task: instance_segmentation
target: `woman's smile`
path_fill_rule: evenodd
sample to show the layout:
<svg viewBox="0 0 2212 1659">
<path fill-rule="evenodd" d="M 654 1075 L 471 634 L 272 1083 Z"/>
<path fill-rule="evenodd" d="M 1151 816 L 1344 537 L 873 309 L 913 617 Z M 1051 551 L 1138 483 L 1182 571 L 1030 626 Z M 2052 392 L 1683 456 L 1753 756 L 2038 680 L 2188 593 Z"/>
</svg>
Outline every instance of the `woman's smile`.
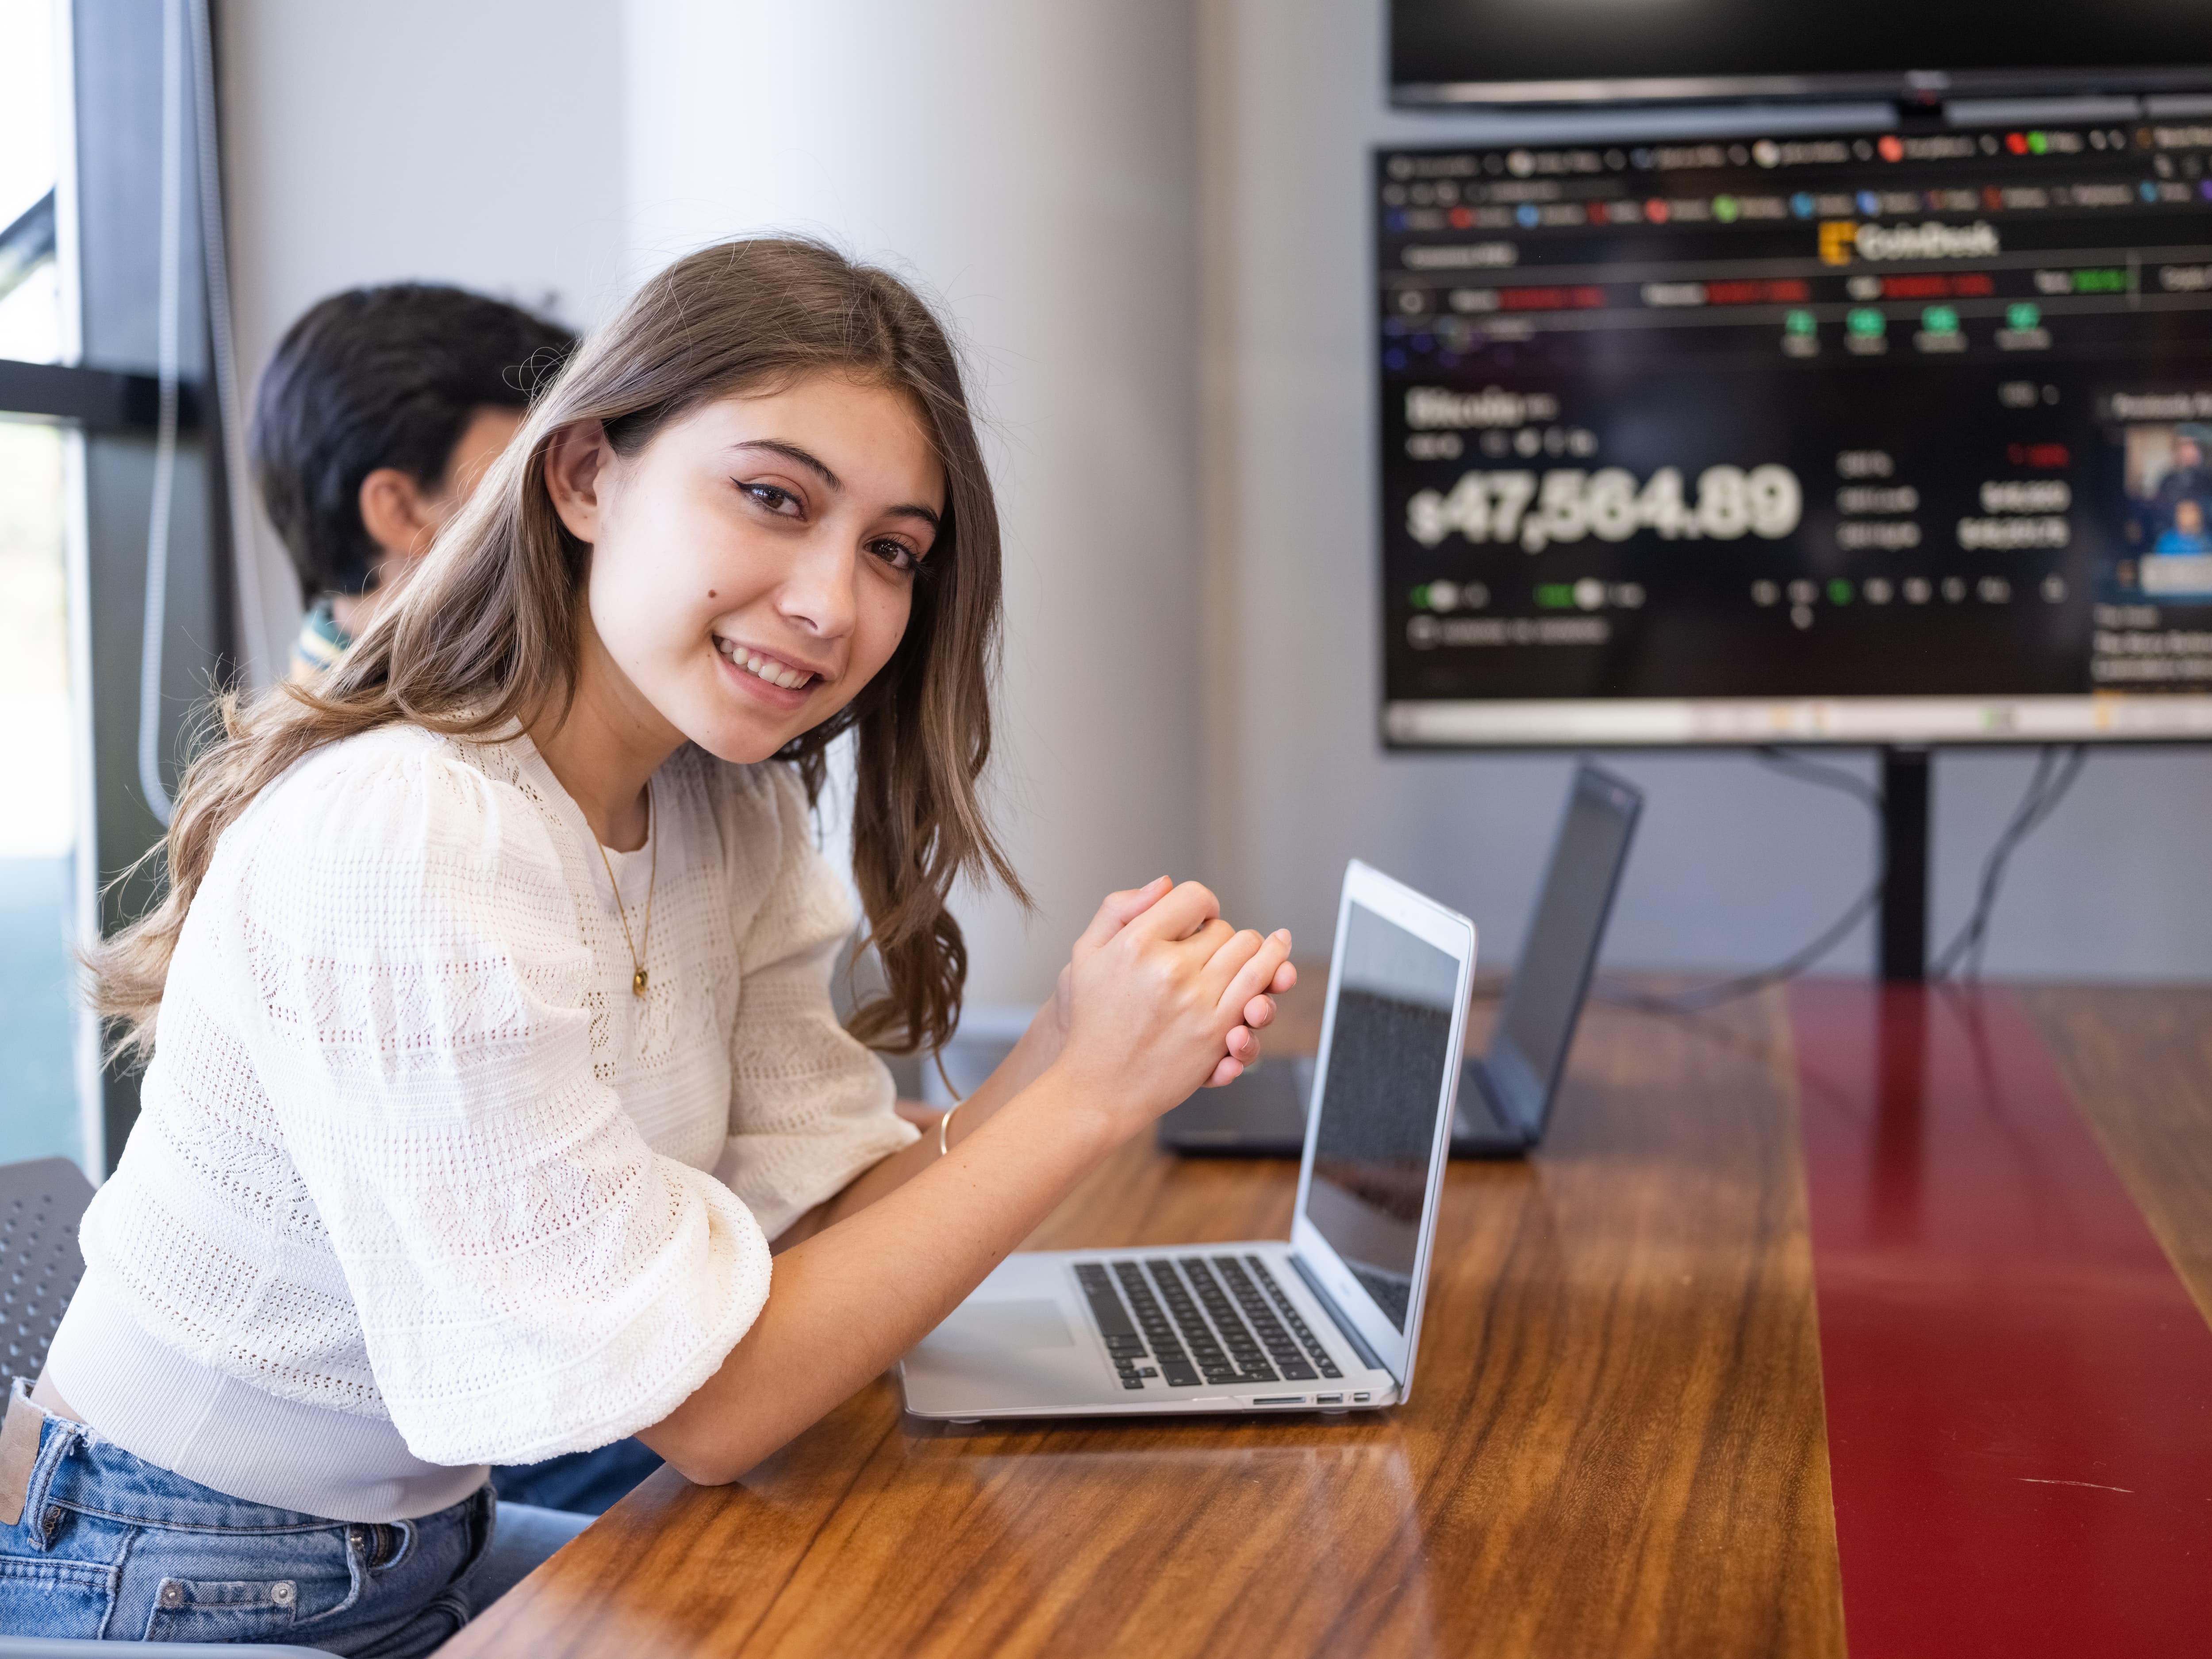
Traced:
<svg viewBox="0 0 2212 1659">
<path fill-rule="evenodd" d="M 713 642 L 732 676 L 748 695 L 763 697 L 779 708 L 793 709 L 802 706 L 816 686 L 830 679 L 829 672 L 749 647 L 718 635 Z"/>
</svg>

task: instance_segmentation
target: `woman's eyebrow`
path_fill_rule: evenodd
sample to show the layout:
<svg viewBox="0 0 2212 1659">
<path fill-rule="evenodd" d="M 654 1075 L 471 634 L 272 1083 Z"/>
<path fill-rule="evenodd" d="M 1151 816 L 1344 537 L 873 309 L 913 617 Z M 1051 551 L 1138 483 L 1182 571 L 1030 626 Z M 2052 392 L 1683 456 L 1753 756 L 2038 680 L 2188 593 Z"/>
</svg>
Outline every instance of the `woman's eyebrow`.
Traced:
<svg viewBox="0 0 2212 1659">
<path fill-rule="evenodd" d="M 825 463 L 799 446 L 779 440 L 764 439 L 744 441 L 732 447 L 737 449 L 764 450 L 783 457 L 816 473 L 832 491 L 842 491 L 843 482 Z M 937 510 L 920 503 L 906 503 L 885 508 L 885 516 L 917 518 L 928 525 L 933 532 L 941 529 L 941 516 Z"/>
<path fill-rule="evenodd" d="M 842 480 L 823 461 L 799 446 L 776 439 L 750 440 L 732 447 L 737 449 L 764 450 L 783 457 L 816 473 L 831 491 L 842 491 Z M 941 529 L 941 516 L 937 510 L 921 503 L 907 503 L 884 509 L 886 516 L 917 518 L 928 525 L 933 532 Z"/>
<path fill-rule="evenodd" d="M 832 491 L 842 490 L 842 481 L 825 463 L 799 446 L 779 440 L 762 439 L 740 443 L 732 447 L 738 449 L 765 450 L 781 456 L 816 473 Z"/>
</svg>

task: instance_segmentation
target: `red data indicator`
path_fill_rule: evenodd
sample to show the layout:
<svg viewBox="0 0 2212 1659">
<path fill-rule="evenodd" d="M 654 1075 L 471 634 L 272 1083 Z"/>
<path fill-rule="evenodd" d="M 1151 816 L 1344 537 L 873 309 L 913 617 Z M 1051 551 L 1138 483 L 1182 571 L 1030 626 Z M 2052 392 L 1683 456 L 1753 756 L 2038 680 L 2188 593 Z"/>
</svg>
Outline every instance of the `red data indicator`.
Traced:
<svg viewBox="0 0 2212 1659">
<path fill-rule="evenodd" d="M 1811 300 L 1810 284 L 1801 279 L 1733 280 L 1706 283 L 1694 282 L 1654 283 L 1643 285 L 1640 296 L 1646 306 L 1668 308 L 1770 304 L 1804 304 Z"/>
<path fill-rule="evenodd" d="M 1925 274 L 1881 277 L 1881 297 L 1894 300 L 1918 300 L 1954 297 L 1987 297 L 1994 293 L 1993 279 L 1986 273 L 1972 272 L 1955 274 Z"/>
<path fill-rule="evenodd" d="M 1718 281 L 1705 284 L 1706 302 L 1714 305 L 1778 303 L 1802 303 L 1811 299 L 1809 285 L 1802 279 Z"/>
<path fill-rule="evenodd" d="M 1596 285 L 1522 287 L 1500 290 L 1500 308 L 1510 311 L 1585 309 L 1602 307 L 1606 302 L 1604 289 Z"/>
</svg>

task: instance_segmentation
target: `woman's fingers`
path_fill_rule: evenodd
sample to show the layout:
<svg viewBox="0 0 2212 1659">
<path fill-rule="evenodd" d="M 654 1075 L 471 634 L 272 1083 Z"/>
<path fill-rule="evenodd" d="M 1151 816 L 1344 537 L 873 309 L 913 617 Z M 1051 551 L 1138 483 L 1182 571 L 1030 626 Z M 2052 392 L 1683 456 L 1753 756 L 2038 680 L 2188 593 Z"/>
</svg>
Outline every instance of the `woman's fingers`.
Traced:
<svg viewBox="0 0 2212 1659">
<path fill-rule="evenodd" d="M 1163 942 L 1184 941 L 1219 915 L 1220 908 L 1216 896 L 1201 884 L 1193 881 L 1176 884 L 1149 904 L 1127 924 L 1131 930 Z"/>
<path fill-rule="evenodd" d="M 1255 998 L 1264 994 L 1274 980 L 1279 969 L 1286 964 L 1292 941 L 1289 930 L 1279 930 L 1261 941 L 1237 964 L 1220 990 L 1217 1007 L 1242 1009 Z M 1226 947 L 1217 960 L 1228 958 L 1232 954 Z"/>
<path fill-rule="evenodd" d="M 1295 969 L 1287 961 L 1279 966 L 1267 989 L 1253 996 L 1244 1006 L 1243 1014 L 1244 1026 L 1256 1032 L 1272 1024 L 1278 1012 L 1275 998 L 1295 987 L 1297 977 Z"/>
<path fill-rule="evenodd" d="M 1206 923 L 1181 943 L 1188 963 L 1200 966 L 1201 973 L 1221 951 L 1232 947 L 1237 937 L 1237 930 L 1225 920 L 1217 917 Z"/>
<path fill-rule="evenodd" d="M 1239 1027 L 1231 1030 L 1225 1043 L 1226 1054 L 1216 1061 L 1215 1067 L 1201 1087 L 1218 1087 L 1234 1080 L 1260 1060 L 1260 1046 L 1257 1037 L 1249 1029 Z"/>
<path fill-rule="evenodd" d="M 1172 887 L 1171 878 L 1164 875 L 1137 889 L 1109 893 L 1079 942 L 1094 948 L 1103 945 L 1128 922 L 1158 902 Z"/>
<path fill-rule="evenodd" d="M 1204 971 L 1207 983 L 1226 985 L 1246 963 L 1249 962 L 1264 944 L 1261 935 L 1255 929 L 1233 930 L 1224 922 L 1210 923 L 1209 929 L 1221 929 L 1219 935 L 1211 940 L 1214 947 L 1207 957 Z"/>
</svg>

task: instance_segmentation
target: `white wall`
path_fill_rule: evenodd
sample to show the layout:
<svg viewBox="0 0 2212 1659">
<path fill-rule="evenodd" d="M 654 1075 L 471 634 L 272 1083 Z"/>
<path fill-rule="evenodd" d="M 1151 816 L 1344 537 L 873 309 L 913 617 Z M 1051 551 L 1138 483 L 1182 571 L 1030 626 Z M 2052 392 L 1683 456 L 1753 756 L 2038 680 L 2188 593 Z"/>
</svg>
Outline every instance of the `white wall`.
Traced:
<svg viewBox="0 0 2212 1659">
<path fill-rule="evenodd" d="M 1325 945 L 1342 861 L 1355 854 L 1436 893 L 1476 918 L 1490 961 L 1515 954 L 1565 786 L 1566 763 L 1554 759 L 1384 756 L 1374 734 L 1380 673 L 1366 155 L 1375 143 L 1498 137 L 1496 120 L 1395 115 L 1384 109 L 1382 9 L 1374 0 L 1205 0 L 1201 132 L 1207 357 L 1205 448 L 1210 611 L 1206 848 L 1237 908 L 1265 924 L 1288 923 L 1309 949 Z M 1617 760 L 1650 797 L 1610 940 L 1614 960 L 1708 968 L 1753 966 L 1786 955 L 1824 929 L 1869 878 L 1875 844 L 1863 807 L 1729 755 L 1662 755 Z M 2142 977 L 2212 975 L 2212 885 L 2197 878 L 2212 819 L 2212 754 L 2183 750 L 2096 757 L 2071 799 L 2015 862 L 1988 953 L 1991 973 Z M 1981 858 L 2030 771 L 2027 757 L 1972 755 L 1941 758 L 1936 776 L 1937 934 L 1947 937 L 1969 905 Z M 1845 970 L 1869 964 L 1871 935 L 1864 929 L 1832 959 Z M 1556 133 L 1586 118 L 1550 118 Z"/>
<path fill-rule="evenodd" d="M 370 7 L 327 0 L 228 0 L 218 9 L 234 301 L 241 384 L 250 388 L 288 324 L 316 299 L 359 283 L 408 279 L 450 281 L 532 306 L 575 326 L 596 319 L 618 292 L 622 249 L 619 0 L 382 0 Z M 274 532 L 258 524 L 259 549 L 276 593 L 296 592 Z M 281 664 L 298 620 L 295 605 L 271 605 L 272 648 Z"/>
<path fill-rule="evenodd" d="M 1324 949 L 1341 860 L 1356 853 L 1431 889 L 1477 917 L 1492 962 L 1515 952 L 1567 775 L 1561 759 L 1382 756 L 1374 737 L 1377 639 L 1364 155 L 1379 140 L 1478 133 L 1480 124 L 1385 112 L 1376 0 L 946 0 L 921 8 L 884 0 L 494 0 L 354 8 L 329 0 L 231 0 L 222 9 L 234 256 L 242 355 L 249 378 L 292 315 L 338 286 L 407 276 L 455 279 L 592 321 L 637 276 L 698 241 L 769 226 L 810 228 L 907 268 L 945 300 L 976 362 L 1009 529 L 1009 632 L 1000 819 L 1042 910 L 1031 923 L 1000 901 L 967 899 L 978 1002 L 1037 996 L 1100 890 L 1168 869 L 1213 879 L 1241 918 L 1297 928 L 1304 949 Z M 1617 959 L 1706 968 L 1748 966 L 1785 953 L 1820 929 L 1868 877 L 1873 840 L 1856 805 L 1723 755 L 1622 759 L 1652 799 L 1613 937 Z M 2194 878 L 2212 809 L 2212 755 L 2186 750 L 2097 756 L 2073 797 L 2017 860 L 1993 934 L 1993 971 L 2129 977 L 2212 976 L 2212 885 Z M 1938 932 L 1957 925 L 1984 850 L 2029 770 L 2026 756 L 1946 756 L 1936 775 Z M 1863 933 L 1835 961 L 1865 963 Z"/>
<path fill-rule="evenodd" d="M 966 344 L 983 410 L 1006 535 L 1006 651 L 996 820 L 1040 907 L 1033 921 L 997 896 L 965 896 L 960 908 L 973 952 L 969 998 L 981 1004 L 1040 998 L 1103 891 L 1164 872 L 1191 873 L 1197 848 L 1194 195 L 1190 9 L 1187 0 L 817 0 L 802 6 L 751 0 L 633 0 L 627 9 L 629 234 L 640 273 L 701 242 L 765 228 L 807 231 L 908 273 L 940 300 Z"/>
</svg>

